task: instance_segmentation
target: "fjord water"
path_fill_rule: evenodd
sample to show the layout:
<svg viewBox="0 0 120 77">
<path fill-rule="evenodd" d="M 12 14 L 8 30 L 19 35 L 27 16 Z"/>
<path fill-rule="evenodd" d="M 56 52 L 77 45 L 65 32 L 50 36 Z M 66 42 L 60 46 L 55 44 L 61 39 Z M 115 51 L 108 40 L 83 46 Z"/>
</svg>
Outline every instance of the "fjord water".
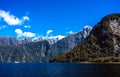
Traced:
<svg viewBox="0 0 120 77">
<path fill-rule="evenodd" d="M 84 64 L 68 63 L 0 63 L 0 77 L 120 77 L 120 65 L 118 64 Z"/>
</svg>

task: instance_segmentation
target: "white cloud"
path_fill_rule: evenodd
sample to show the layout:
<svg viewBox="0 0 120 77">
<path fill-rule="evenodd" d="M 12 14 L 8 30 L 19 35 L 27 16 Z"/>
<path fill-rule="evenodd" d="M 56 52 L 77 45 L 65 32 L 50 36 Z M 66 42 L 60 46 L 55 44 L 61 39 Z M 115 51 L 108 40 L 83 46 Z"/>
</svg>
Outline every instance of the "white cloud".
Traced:
<svg viewBox="0 0 120 77">
<path fill-rule="evenodd" d="M 54 31 L 51 30 L 49 30 L 45 33 L 48 35 Z"/>
<path fill-rule="evenodd" d="M 71 34 L 75 33 L 72 31 L 67 32 L 70 34 Z"/>
<path fill-rule="evenodd" d="M 15 32 L 17 35 L 17 37 L 22 37 L 23 35 L 23 31 L 20 29 L 16 29 Z"/>
<path fill-rule="evenodd" d="M 78 32 L 68 31 L 70 32 L 66 32 L 66 33 L 72 35 L 70 34 L 74 34 Z"/>
<path fill-rule="evenodd" d="M 32 39 L 35 41 L 37 40 L 38 41 L 44 40 L 48 40 L 52 39 L 52 41 L 55 40 L 60 40 L 66 37 L 66 36 L 61 35 L 57 35 L 55 36 L 48 36 L 50 37 L 46 36 L 39 36 Z"/>
<path fill-rule="evenodd" d="M 2 18 L 8 25 L 12 26 L 19 25 L 23 24 L 24 21 L 29 20 L 29 17 L 27 16 L 23 16 L 23 18 L 21 19 L 19 18 L 14 15 L 10 14 L 11 13 L 3 10 L 0 10 L 0 20 Z"/>
<path fill-rule="evenodd" d="M 0 26 L 0 30 L 6 28 L 8 26 L 4 25 L 2 26 Z"/>
<path fill-rule="evenodd" d="M 0 10 L 0 18 L 3 18 L 5 22 L 9 25 L 20 25 L 22 22 L 20 19 L 13 15 L 8 12 L 4 11 L 5 10 Z"/>
<path fill-rule="evenodd" d="M 31 28 L 31 26 L 26 26 L 25 24 L 24 28 Z"/>
<path fill-rule="evenodd" d="M 36 36 L 35 33 L 29 32 L 24 32 L 20 29 L 16 29 L 15 32 L 17 35 L 17 37 L 27 37 L 31 38 Z"/>
<path fill-rule="evenodd" d="M 60 40 L 64 38 L 66 36 L 61 35 L 57 35 L 55 36 L 51 36 L 46 38 L 53 39 L 58 38 Z"/>
<path fill-rule="evenodd" d="M 35 33 L 29 32 L 25 32 L 24 31 L 23 36 L 33 38 L 31 37 L 35 37 Z"/>
<path fill-rule="evenodd" d="M 61 35 L 51 36 L 53 35 L 49 36 L 48 35 L 53 32 L 53 30 L 49 30 L 45 33 L 47 34 L 45 38 L 44 36 L 43 38 L 48 39 L 56 39 L 56 38 L 60 40 L 66 36 Z"/>
<path fill-rule="evenodd" d="M 29 17 L 27 16 L 23 16 L 23 20 L 29 20 Z"/>
</svg>

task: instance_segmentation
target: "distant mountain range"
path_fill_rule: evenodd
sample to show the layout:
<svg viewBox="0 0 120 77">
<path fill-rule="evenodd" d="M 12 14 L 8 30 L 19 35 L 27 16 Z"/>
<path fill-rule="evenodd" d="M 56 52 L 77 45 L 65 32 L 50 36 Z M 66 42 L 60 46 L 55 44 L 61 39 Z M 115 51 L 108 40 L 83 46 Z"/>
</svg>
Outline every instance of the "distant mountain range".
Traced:
<svg viewBox="0 0 120 77">
<path fill-rule="evenodd" d="M 65 53 L 72 49 L 83 41 L 89 34 L 92 29 L 93 28 L 89 26 L 85 26 L 82 31 L 79 32 L 68 36 L 62 39 L 58 38 L 52 38 L 54 39 L 46 38 L 39 38 L 35 40 L 26 39 L 22 40 L 14 38 L 0 37 L 0 61 L 3 62 L 47 62 L 52 58 L 53 58 L 58 55 L 62 53 Z"/>
<path fill-rule="evenodd" d="M 51 45 L 64 38 L 65 37 L 61 37 L 60 35 L 56 36 L 46 37 L 38 37 L 33 39 L 32 42 L 37 42 L 45 40 L 47 40 L 50 45 Z"/>
<path fill-rule="evenodd" d="M 61 54 L 50 60 L 50 62 L 81 62 L 85 61 L 96 62 L 120 62 L 120 58 L 118 57 L 120 53 L 120 14 L 112 14 L 105 16 L 99 23 L 95 25 L 95 26 L 90 33 L 90 35 L 85 39 L 84 40 L 81 44 L 78 45 L 68 52 L 64 54 Z"/>
<path fill-rule="evenodd" d="M 0 45 L 11 45 L 24 44 L 31 42 L 32 42 L 32 40 L 28 38 L 23 39 L 19 39 L 10 37 L 4 37 L 0 36 Z"/>
<path fill-rule="evenodd" d="M 37 42 L 46 40 L 50 43 L 48 44 L 53 44 L 62 39 L 63 38 L 55 37 L 54 38 L 48 37 L 38 37 L 32 40 L 33 39 L 27 38 L 22 39 L 20 38 L 6 37 L 4 37 L 0 36 L 0 45 L 11 45 L 24 44 L 32 42 Z"/>
</svg>

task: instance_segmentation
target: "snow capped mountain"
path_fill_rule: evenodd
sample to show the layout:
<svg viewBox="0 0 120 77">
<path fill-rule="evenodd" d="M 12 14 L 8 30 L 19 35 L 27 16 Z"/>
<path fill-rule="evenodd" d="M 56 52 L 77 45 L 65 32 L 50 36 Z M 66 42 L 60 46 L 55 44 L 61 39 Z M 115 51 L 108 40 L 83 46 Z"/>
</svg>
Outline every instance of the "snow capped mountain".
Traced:
<svg viewBox="0 0 120 77">
<path fill-rule="evenodd" d="M 59 35 L 55 36 L 51 36 L 49 37 L 45 36 L 47 37 L 42 37 L 42 36 L 34 38 L 32 41 L 35 42 L 46 40 L 48 41 L 50 45 L 54 44 L 60 40 L 63 40 L 61 39 L 65 38 L 65 36 Z M 82 29 L 84 30 L 80 31 L 80 35 L 79 37 L 79 33 L 78 33 L 74 33 L 68 36 L 69 37 L 73 37 L 71 36 L 75 37 L 74 36 L 76 37 L 77 34 L 78 34 L 78 38 L 81 38 L 82 39 L 87 37 L 92 29 L 92 27 L 88 25 L 87 25 Z M 70 38 L 70 39 L 71 39 L 72 38 Z"/>
<path fill-rule="evenodd" d="M 83 37 L 86 38 L 89 34 L 92 29 L 92 27 L 88 25 L 86 25 L 81 32 L 82 35 L 83 33 Z"/>
<path fill-rule="evenodd" d="M 58 35 L 57 36 L 53 36 L 47 37 L 48 36 L 44 37 L 40 37 L 42 36 L 34 38 L 32 41 L 35 42 L 46 40 L 48 41 L 50 45 L 55 43 L 60 40 L 64 38 L 66 36 Z"/>
<path fill-rule="evenodd" d="M 92 27 L 90 26 L 85 26 L 82 31 L 81 31 L 77 33 L 72 34 L 62 39 L 54 44 L 51 45 L 50 51 L 50 55 L 53 55 L 51 56 L 52 58 L 55 57 L 56 55 L 60 55 L 59 54 L 68 52 L 72 49 L 79 44 L 88 36 L 89 36 L 90 31 L 91 33 Z"/>
<path fill-rule="evenodd" d="M 83 29 L 91 29 L 93 28 L 89 25 L 87 25 L 83 27 L 85 28 Z"/>
</svg>

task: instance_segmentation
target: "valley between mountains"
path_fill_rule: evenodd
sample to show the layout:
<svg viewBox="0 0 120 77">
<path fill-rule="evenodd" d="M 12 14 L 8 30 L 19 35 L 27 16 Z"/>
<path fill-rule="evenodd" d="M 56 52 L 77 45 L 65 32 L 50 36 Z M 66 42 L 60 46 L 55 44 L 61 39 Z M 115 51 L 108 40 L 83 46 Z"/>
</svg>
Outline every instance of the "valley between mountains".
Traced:
<svg viewBox="0 0 120 77">
<path fill-rule="evenodd" d="M 49 60 L 60 54 L 65 53 L 69 51 L 82 42 L 89 34 L 92 29 L 92 27 L 90 26 L 85 26 L 82 31 L 78 32 L 79 33 L 72 34 L 62 39 L 58 38 L 48 38 L 40 37 L 34 40 L 32 40 L 28 38 L 23 39 L 19 39 L 8 37 L 0 37 L 0 62 L 49 62 Z"/>
<path fill-rule="evenodd" d="M 73 34 L 70 35 L 62 39 L 56 38 L 52 39 L 48 38 L 45 38 L 45 39 L 41 37 L 35 40 L 25 39 L 20 39 L 9 37 L 0 37 L 0 62 L 87 62 L 120 62 L 119 53 L 120 55 L 120 14 L 111 14 L 106 16 L 92 28 L 91 26 L 85 26 L 80 32 Z"/>
</svg>

